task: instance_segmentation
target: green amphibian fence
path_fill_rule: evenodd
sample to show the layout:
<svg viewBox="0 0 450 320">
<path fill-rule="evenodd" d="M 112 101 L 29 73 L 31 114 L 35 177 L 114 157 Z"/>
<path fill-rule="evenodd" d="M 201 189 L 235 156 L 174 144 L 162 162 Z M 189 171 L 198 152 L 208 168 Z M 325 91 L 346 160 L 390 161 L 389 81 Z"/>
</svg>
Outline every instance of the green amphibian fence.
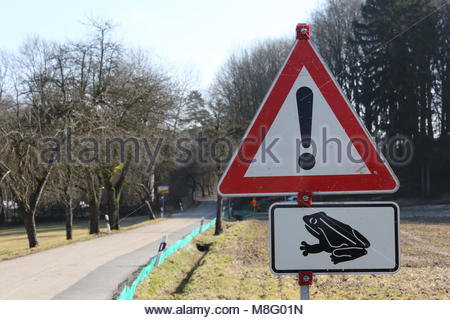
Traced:
<svg viewBox="0 0 450 320">
<path fill-rule="evenodd" d="M 183 238 L 177 241 L 170 246 L 161 254 L 160 263 L 161 265 L 164 261 L 164 260 L 180 249 L 184 247 L 192 241 L 194 237 L 200 233 L 205 231 L 213 225 L 215 224 L 215 218 L 203 226 L 201 231 L 199 227 L 195 228 L 194 230 Z M 126 285 L 125 286 L 117 298 L 117 300 L 132 300 L 134 296 L 136 290 L 140 282 L 142 281 L 150 274 L 154 267 L 156 262 L 156 257 L 157 256 L 153 257 L 148 265 L 142 269 L 140 273 L 130 286 Z"/>
</svg>

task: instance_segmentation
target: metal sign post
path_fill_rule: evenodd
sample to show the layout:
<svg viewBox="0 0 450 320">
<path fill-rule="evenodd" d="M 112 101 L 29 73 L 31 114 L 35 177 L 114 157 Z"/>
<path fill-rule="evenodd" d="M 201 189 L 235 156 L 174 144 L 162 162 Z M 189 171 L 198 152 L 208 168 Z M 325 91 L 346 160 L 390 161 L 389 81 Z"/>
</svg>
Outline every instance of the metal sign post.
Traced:
<svg viewBox="0 0 450 320">
<path fill-rule="evenodd" d="M 164 195 L 169 193 L 169 186 L 158 186 L 157 190 L 161 197 L 161 201 L 162 199 L 160 214 L 161 218 L 165 217 L 164 216 L 164 202 L 165 198 Z"/>
<path fill-rule="evenodd" d="M 298 272 L 298 281 L 300 288 L 300 300 L 310 300 L 310 287 L 313 283 L 313 273 L 309 271 Z M 298 205 L 307 207 L 312 205 L 312 193 L 308 191 L 302 191 L 297 194 L 297 201 Z"/>
<path fill-rule="evenodd" d="M 305 272 L 299 272 L 298 275 L 298 282 L 300 286 L 300 299 L 303 300 L 309 300 L 310 298 L 310 288 L 313 283 L 313 273 L 308 271 L 303 271 Z"/>
<path fill-rule="evenodd" d="M 165 201 L 164 196 L 162 193 L 161 198 L 161 202 L 162 200 L 161 207 L 161 211 L 160 209 L 161 213 L 159 214 L 161 214 L 161 218 L 165 217 L 164 216 L 164 199 Z"/>
</svg>

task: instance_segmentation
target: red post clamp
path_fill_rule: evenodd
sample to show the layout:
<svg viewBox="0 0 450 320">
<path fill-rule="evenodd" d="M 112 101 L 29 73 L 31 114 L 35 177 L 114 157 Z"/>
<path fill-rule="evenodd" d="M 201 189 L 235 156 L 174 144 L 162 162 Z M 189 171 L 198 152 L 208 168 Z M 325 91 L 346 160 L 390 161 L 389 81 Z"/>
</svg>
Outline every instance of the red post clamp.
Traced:
<svg viewBox="0 0 450 320">
<path fill-rule="evenodd" d="M 301 191 L 303 192 L 298 192 L 297 199 L 297 201 L 298 205 L 305 206 L 311 206 L 312 204 L 312 192 L 306 191 Z"/>
<path fill-rule="evenodd" d="M 298 272 L 298 284 L 301 286 L 311 286 L 313 283 L 313 273 L 309 271 Z"/>
<path fill-rule="evenodd" d="M 308 24 L 300 23 L 296 25 L 296 39 L 303 40 L 309 40 L 310 38 L 310 27 Z"/>
</svg>

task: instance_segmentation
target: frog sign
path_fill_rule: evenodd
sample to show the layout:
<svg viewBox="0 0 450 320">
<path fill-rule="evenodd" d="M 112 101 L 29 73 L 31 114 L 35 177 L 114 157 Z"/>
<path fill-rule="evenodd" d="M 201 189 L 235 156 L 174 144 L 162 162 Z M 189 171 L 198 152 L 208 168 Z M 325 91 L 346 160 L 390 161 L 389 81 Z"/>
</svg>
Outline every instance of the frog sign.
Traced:
<svg viewBox="0 0 450 320">
<path fill-rule="evenodd" d="M 399 234 L 399 206 L 392 202 L 368 202 L 316 203 L 305 205 L 293 202 L 287 201 L 272 204 L 269 209 L 270 257 L 270 267 L 272 272 L 276 274 L 294 274 L 305 271 L 316 273 L 336 274 L 347 273 L 394 273 L 398 271 L 400 265 Z"/>
<path fill-rule="evenodd" d="M 300 248 L 304 257 L 310 254 L 325 252 L 331 253 L 330 257 L 332 262 L 335 264 L 342 262 L 356 259 L 367 254 L 367 248 L 370 247 L 370 242 L 359 232 L 348 225 L 328 216 L 325 212 L 321 211 L 313 214 L 303 216 L 306 230 L 312 235 L 319 240 L 319 244 L 309 244 L 302 240 Z"/>
</svg>

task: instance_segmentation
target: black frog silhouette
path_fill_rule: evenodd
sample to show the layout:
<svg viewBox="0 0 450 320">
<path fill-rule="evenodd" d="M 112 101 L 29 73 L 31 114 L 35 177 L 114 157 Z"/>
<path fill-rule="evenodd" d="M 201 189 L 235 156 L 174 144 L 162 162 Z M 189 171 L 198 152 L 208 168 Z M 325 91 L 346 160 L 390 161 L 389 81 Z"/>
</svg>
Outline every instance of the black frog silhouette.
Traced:
<svg viewBox="0 0 450 320">
<path fill-rule="evenodd" d="M 342 262 L 356 259 L 367 254 L 367 248 L 370 247 L 370 242 L 359 232 L 348 225 L 328 216 L 325 212 L 318 212 L 313 214 L 304 216 L 305 228 L 315 237 L 319 240 L 319 243 L 310 245 L 304 241 L 301 242 L 300 250 L 301 250 L 304 256 L 315 253 L 326 252 L 331 253 L 330 257 L 332 262 L 335 264 Z"/>
</svg>

